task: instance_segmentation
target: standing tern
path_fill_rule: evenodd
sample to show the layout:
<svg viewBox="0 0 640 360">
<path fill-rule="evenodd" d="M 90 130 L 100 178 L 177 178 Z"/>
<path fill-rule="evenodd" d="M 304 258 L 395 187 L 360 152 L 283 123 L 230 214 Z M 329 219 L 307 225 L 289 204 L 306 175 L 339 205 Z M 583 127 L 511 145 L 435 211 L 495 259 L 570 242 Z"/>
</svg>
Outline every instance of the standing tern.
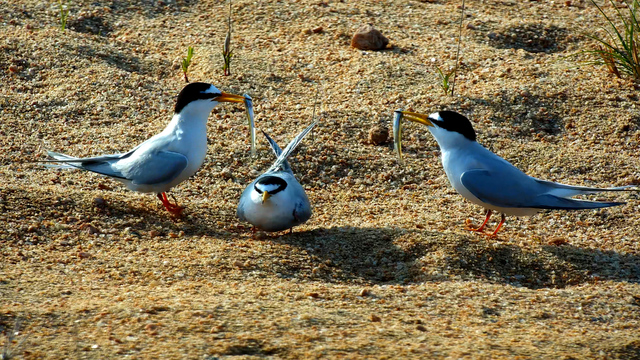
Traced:
<svg viewBox="0 0 640 360">
<path fill-rule="evenodd" d="M 310 203 L 303 188 L 295 177 L 287 160 L 288 157 L 318 122 L 314 122 L 299 134 L 282 150 L 272 138 L 263 131 L 264 135 L 268 141 L 277 158 L 271 167 L 248 186 L 242 193 L 237 210 L 237 215 L 239 219 L 250 223 L 257 228 L 265 231 L 274 232 L 289 229 L 292 233 L 292 228 L 305 222 L 311 217 L 312 212 Z"/>
<path fill-rule="evenodd" d="M 196 173 L 204 161 L 207 148 L 206 126 L 209 115 L 215 106 L 222 102 L 243 103 L 246 99 L 242 96 L 224 93 L 211 84 L 197 82 L 186 85 L 178 96 L 173 117 L 165 129 L 128 152 L 85 158 L 78 158 L 50 151 L 46 153 L 55 160 L 44 160 L 43 162 L 59 164 L 48 166 L 56 168 L 72 168 L 90 171 L 115 179 L 123 183 L 131 190 L 146 193 L 155 193 L 169 212 L 178 216 L 183 208 L 176 203 L 172 204 L 167 197 L 166 192 Z"/>
<path fill-rule="evenodd" d="M 598 188 L 567 185 L 538 179 L 527 175 L 505 160 L 485 148 L 476 141 L 476 134 L 471 123 L 465 116 L 453 111 L 442 111 L 427 115 L 406 111 L 397 110 L 394 124 L 394 141 L 399 157 L 401 157 L 401 126 L 400 119 L 404 117 L 411 121 L 426 125 L 440 147 L 443 167 L 451 184 L 458 193 L 470 201 L 486 208 L 486 217 L 480 228 L 466 228 L 471 231 L 482 232 L 493 211 L 501 212 L 501 221 L 490 237 L 495 237 L 505 221 L 505 216 L 531 216 L 544 209 L 578 210 L 585 209 L 594 209 L 622 205 L 624 202 L 602 202 L 572 199 L 571 196 L 611 191 L 623 191 L 635 185 L 606 188 Z"/>
</svg>

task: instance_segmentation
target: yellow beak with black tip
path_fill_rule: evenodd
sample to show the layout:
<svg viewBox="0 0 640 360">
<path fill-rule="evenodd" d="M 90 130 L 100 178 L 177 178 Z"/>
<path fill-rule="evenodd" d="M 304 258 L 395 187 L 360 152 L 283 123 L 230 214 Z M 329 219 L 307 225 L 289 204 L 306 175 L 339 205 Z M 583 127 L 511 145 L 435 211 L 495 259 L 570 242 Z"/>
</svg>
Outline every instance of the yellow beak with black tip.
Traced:
<svg viewBox="0 0 640 360">
<path fill-rule="evenodd" d="M 405 111 L 401 111 L 402 115 L 407 119 L 411 121 L 419 123 L 424 125 L 433 127 L 434 126 L 430 119 L 429 120 L 428 115 L 413 112 Z"/>
<path fill-rule="evenodd" d="M 244 96 L 243 96 L 222 92 L 220 96 L 213 98 L 214 101 L 221 102 L 226 102 L 243 103 L 245 100 Z"/>
<path fill-rule="evenodd" d="M 267 191 L 264 191 L 262 194 L 262 201 L 263 205 L 264 203 L 267 199 L 271 197 L 271 193 L 270 195 Z"/>
</svg>

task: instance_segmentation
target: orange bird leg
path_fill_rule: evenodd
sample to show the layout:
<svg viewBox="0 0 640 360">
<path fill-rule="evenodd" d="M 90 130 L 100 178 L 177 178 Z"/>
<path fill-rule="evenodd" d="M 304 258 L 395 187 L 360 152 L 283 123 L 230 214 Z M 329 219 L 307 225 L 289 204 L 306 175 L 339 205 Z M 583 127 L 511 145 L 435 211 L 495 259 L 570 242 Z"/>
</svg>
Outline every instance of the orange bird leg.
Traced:
<svg viewBox="0 0 640 360">
<path fill-rule="evenodd" d="M 482 232 L 482 231 L 490 218 L 492 214 L 492 210 L 488 209 L 487 208 L 486 217 L 484 221 L 480 227 L 475 229 L 469 226 L 466 227 L 466 230 L 478 232 Z"/>
<path fill-rule="evenodd" d="M 492 238 L 497 237 L 497 234 L 501 227 L 504 223 L 506 218 L 503 212 L 501 215 L 501 220 L 497 227 L 493 233 L 494 234 L 492 234 L 488 236 Z"/>
<path fill-rule="evenodd" d="M 156 194 L 166 209 L 168 211 L 174 215 L 181 215 L 182 211 L 184 208 L 176 204 L 173 204 L 169 201 L 165 192 L 164 192 Z"/>
</svg>

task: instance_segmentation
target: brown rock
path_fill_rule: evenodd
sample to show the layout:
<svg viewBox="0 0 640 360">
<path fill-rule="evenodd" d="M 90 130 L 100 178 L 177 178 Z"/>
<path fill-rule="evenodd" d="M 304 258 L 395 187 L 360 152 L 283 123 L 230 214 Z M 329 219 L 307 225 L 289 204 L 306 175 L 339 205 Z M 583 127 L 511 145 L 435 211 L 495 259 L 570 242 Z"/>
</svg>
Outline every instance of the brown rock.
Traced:
<svg viewBox="0 0 640 360">
<path fill-rule="evenodd" d="M 94 206 L 99 207 L 104 207 L 106 203 L 106 202 L 103 197 L 97 197 L 93 199 L 93 202 Z"/>
<path fill-rule="evenodd" d="M 371 314 L 370 319 L 373 322 L 381 322 L 381 318 L 378 316 L 374 314 Z"/>
<path fill-rule="evenodd" d="M 320 26 L 313 28 L 311 31 L 314 33 L 321 33 L 323 31 L 323 27 L 321 26 Z"/>
<path fill-rule="evenodd" d="M 359 28 L 353 36 L 351 42 L 351 46 L 363 50 L 379 50 L 383 49 L 388 45 L 389 41 L 380 31 L 376 29 L 371 25 L 364 25 Z"/>
<path fill-rule="evenodd" d="M 387 127 L 380 125 L 375 125 L 369 130 L 368 137 L 370 143 L 375 145 L 379 145 L 384 144 L 387 142 L 389 135 L 389 131 Z"/>
</svg>

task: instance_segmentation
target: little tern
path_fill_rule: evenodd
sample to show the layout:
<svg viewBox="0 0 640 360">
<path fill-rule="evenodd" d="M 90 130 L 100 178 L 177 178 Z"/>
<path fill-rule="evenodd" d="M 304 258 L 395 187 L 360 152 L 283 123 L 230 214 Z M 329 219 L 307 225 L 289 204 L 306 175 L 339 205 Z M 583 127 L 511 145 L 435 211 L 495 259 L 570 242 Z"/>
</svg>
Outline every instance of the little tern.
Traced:
<svg viewBox="0 0 640 360">
<path fill-rule="evenodd" d="M 476 142 L 476 134 L 471 123 L 465 116 L 453 111 L 442 111 L 427 115 L 406 111 L 397 110 L 394 126 L 396 150 L 401 157 L 401 147 L 400 143 L 401 129 L 400 119 L 404 117 L 410 121 L 426 125 L 440 147 L 442 164 L 450 183 L 459 194 L 473 203 L 482 206 L 486 209 L 486 218 L 480 227 L 467 229 L 473 231 L 482 232 L 493 211 L 501 212 L 501 221 L 490 236 L 494 238 L 505 221 L 505 216 L 531 216 L 544 209 L 576 210 L 601 208 L 622 205 L 624 202 L 603 202 L 572 199 L 572 196 L 610 191 L 624 191 L 635 185 L 606 188 L 598 188 L 567 185 L 538 179 L 527 175 L 507 161 L 488 150 Z"/>
<path fill-rule="evenodd" d="M 176 203 L 172 204 L 167 197 L 166 192 L 196 173 L 204 161 L 207 149 L 206 125 L 209 116 L 214 107 L 222 102 L 243 103 L 246 99 L 242 96 L 224 93 L 211 84 L 197 82 L 186 85 L 179 94 L 176 103 L 173 118 L 163 131 L 147 140 L 126 153 L 122 153 L 83 158 L 78 158 L 50 151 L 46 152 L 54 160 L 42 160 L 48 163 L 59 163 L 49 167 L 80 169 L 97 173 L 122 182 L 131 190 L 146 193 L 155 193 L 169 212 L 178 216 L 183 208 Z"/>
<path fill-rule="evenodd" d="M 277 158 L 269 169 L 250 184 L 242 193 L 237 210 L 237 215 L 240 220 L 248 222 L 257 228 L 265 231 L 274 232 L 289 229 L 292 233 L 292 228 L 305 222 L 311 217 L 312 212 L 310 203 L 304 190 L 293 174 L 287 159 L 296 148 L 318 122 L 314 122 L 299 134 L 282 150 L 272 138 L 263 131 L 264 135 L 268 141 Z"/>
</svg>

